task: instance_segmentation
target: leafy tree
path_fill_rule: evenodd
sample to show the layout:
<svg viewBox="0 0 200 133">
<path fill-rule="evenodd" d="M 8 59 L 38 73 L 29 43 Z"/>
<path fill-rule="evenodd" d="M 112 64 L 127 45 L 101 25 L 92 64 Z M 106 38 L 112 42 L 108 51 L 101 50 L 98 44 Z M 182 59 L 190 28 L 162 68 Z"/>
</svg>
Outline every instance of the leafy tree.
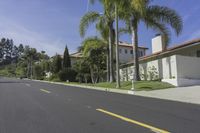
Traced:
<svg viewBox="0 0 200 133">
<path fill-rule="evenodd" d="M 82 42 L 82 48 L 83 54 L 85 58 L 85 62 L 89 65 L 91 78 L 93 83 L 97 83 L 102 77 L 103 76 L 106 64 L 106 58 L 105 53 L 106 49 L 106 44 L 100 39 L 96 37 L 90 37 L 92 38 L 88 38 Z"/>
<path fill-rule="evenodd" d="M 19 52 L 20 57 L 24 51 L 24 47 L 23 44 L 20 44 L 18 48 Z"/>
<path fill-rule="evenodd" d="M 40 63 L 41 66 L 44 72 L 50 72 L 50 70 L 51 64 L 49 60 L 42 60 Z"/>
<path fill-rule="evenodd" d="M 52 72 L 55 74 L 62 70 L 62 59 L 60 55 L 57 55 L 53 57 L 52 68 Z"/>
<path fill-rule="evenodd" d="M 27 69 L 27 77 L 30 77 L 32 80 L 33 76 L 33 65 L 35 60 L 36 62 L 37 58 L 37 50 L 34 48 L 30 48 L 29 46 L 25 46 L 24 50 L 24 54 L 23 55 L 22 60 L 26 62 L 27 66 L 26 71 Z"/>
<path fill-rule="evenodd" d="M 87 82 L 91 81 L 90 73 L 90 69 L 88 69 L 90 66 L 88 62 L 87 64 L 87 59 L 86 58 L 82 58 L 84 59 L 80 60 L 74 64 L 74 68 L 77 74 L 76 77 L 76 81 L 77 79 L 80 83 L 84 81 L 85 83 L 89 83 Z"/>
<path fill-rule="evenodd" d="M 16 76 L 19 77 L 26 77 L 26 63 L 21 61 L 21 59 L 17 64 L 16 72 Z"/>
<path fill-rule="evenodd" d="M 2 59 L 3 64 L 5 65 L 11 63 L 12 59 L 11 54 L 12 56 L 13 43 L 14 42 L 8 39 L 2 38 L 1 41 L 0 45 L 2 46 L 0 46 L 1 50 L 0 55 Z"/>
<path fill-rule="evenodd" d="M 8 39 L 2 38 L 0 41 L 0 65 L 3 65 L 5 72 L 4 74 L 8 76 L 10 75 L 24 77 L 32 78 L 36 77 L 34 78 L 42 77 L 38 75 L 41 74 L 43 77 L 45 72 L 50 70 L 49 60 L 48 62 L 49 57 L 46 53 L 45 55 L 45 51 L 37 52 L 38 51 L 34 48 L 29 47 L 31 46 L 25 46 L 25 47 L 21 44 L 18 46 L 14 45 L 14 43 L 12 39 Z"/>
<path fill-rule="evenodd" d="M 68 49 L 67 45 L 66 45 L 64 53 L 63 62 L 63 68 L 71 68 L 71 61 Z"/>
<path fill-rule="evenodd" d="M 37 53 L 37 57 L 39 61 L 48 60 L 49 58 L 49 57 L 46 53 L 45 51 L 42 51 Z"/>
<path fill-rule="evenodd" d="M 19 46 L 18 48 L 15 44 L 14 46 L 14 43 L 12 39 L 8 39 L 2 38 L 0 42 L 0 63 L 4 65 L 9 65 L 7 64 L 15 63 L 17 62 L 19 58 L 21 53 L 20 54 L 21 50 L 20 52 L 21 48 L 19 51 Z"/>
<path fill-rule="evenodd" d="M 76 79 L 76 71 L 70 68 L 66 68 L 62 70 L 58 73 L 58 76 L 61 81 L 67 81 L 74 82 Z"/>
<path fill-rule="evenodd" d="M 19 56 L 19 50 L 17 46 L 15 46 L 13 47 L 12 56 L 12 60 L 16 63 L 17 63 Z"/>
<path fill-rule="evenodd" d="M 2 63 L 4 58 L 5 53 L 5 49 L 4 51 L 5 45 L 5 40 L 6 42 L 5 38 L 2 38 L 0 42 L 0 58 Z"/>
<path fill-rule="evenodd" d="M 34 75 L 33 75 L 35 79 L 42 80 L 44 77 L 44 72 L 42 68 L 39 64 L 36 64 L 34 67 Z"/>
</svg>

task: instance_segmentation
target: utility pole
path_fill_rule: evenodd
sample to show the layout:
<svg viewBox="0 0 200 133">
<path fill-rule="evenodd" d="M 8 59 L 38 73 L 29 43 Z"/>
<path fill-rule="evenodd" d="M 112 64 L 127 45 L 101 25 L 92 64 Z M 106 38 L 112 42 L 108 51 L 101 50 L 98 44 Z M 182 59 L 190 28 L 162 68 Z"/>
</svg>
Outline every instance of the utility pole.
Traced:
<svg viewBox="0 0 200 133">
<path fill-rule="evenodd" d="M 119 51 L 118 47 L 119 43 L 119 39 L 118 26 L 118 18 L 119 20 L 118 15 L 118 11 L 117 2 L 115 2 L 115 17 L 116 25 L 115 23 L 116 29 L 115 27 L 116 33 L 116 81 L 117 85 L 116 88 L 120 88 L 120 80 L 119 65 Z"/>
</svg>

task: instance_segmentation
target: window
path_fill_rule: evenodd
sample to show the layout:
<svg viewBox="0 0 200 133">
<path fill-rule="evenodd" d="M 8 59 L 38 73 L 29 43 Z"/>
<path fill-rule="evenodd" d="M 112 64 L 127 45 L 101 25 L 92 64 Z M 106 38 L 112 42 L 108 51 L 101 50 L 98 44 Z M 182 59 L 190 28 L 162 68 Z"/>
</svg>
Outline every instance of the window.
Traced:
<svg viewBox="0 0 200 133">
<path fill-rule="evenodd" d="M 144 55 L 143 52 L 144 51 L 138 51 L 138 56 L 141 57 Z"/>
<path fill-rule="evenodd" d="M 119 49 L 119 53 L 122 53 L 122 51 L 123 50 Z"/>
<path fill-rule="evenodd" d="M 138 51 L 138 57 L 140 57 L 140 51 Z"/>
<path fill-rule="evenodd" d="M 142 50 L 141 52 L 141 56 L 143 56 L 144 55 Z"/>
<path fill-rule="evenodd" d="M 200 50 L 198 50 L 197 53 L 197 57 L 200 57 Z"/>
<path fill-rule="evenodd" d="M 125 50 L 125 54 L 129 53 L 128 52 L 126 48 Z"/>
<path fill-rule="evenodd" d="M 130 54 L 133 54 L 133 50 L 130 50 Z"/>
</svg>

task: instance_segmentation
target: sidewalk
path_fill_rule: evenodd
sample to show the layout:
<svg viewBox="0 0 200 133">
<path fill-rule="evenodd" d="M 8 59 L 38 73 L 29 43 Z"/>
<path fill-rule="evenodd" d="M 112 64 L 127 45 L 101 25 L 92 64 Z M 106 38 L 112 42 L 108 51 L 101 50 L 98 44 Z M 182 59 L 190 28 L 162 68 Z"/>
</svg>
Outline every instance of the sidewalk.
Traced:
<svg viewBox="0 0 200 133">
<path fill-rule="evenodd" d="M 156 98 L 169 100 L 176 101 L 185 102 L 187 103 L 200 104 L 200 86 L 192 86 L 188 87 L 182 87 L 167 89 L 162 90 L 146 91 L 139 91 L 135 93 L 135 95 L 140 96 Z"/>
</svg>

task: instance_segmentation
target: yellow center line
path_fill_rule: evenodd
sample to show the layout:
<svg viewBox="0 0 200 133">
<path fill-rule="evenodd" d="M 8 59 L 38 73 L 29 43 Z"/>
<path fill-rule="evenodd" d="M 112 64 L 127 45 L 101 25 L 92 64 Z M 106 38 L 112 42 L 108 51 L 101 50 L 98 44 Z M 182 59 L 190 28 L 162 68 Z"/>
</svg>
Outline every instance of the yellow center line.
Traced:
<svg viewBox="0 0 200 133">
<path fill-rule="evenodd" d="M 114 117 L 118 118 L 127 122 L 141 126 L 145 128 L 147 128 L 157 133 L 171 133 L 169 131 L 163 130 L 152 126 L 144 123 L 142 123 L 138 121 L 127 118 L 123 116 L 121 116 L 117 114 L 115 114 L 111 112 L 101 109 L 95 109 L 98 111 Z"/>
<path fill-rule="evenodd" d="M 46 93 L 51 93 L 51 92 L 44 89 L 39 89 L 42 91 Z"/>
</svg>

